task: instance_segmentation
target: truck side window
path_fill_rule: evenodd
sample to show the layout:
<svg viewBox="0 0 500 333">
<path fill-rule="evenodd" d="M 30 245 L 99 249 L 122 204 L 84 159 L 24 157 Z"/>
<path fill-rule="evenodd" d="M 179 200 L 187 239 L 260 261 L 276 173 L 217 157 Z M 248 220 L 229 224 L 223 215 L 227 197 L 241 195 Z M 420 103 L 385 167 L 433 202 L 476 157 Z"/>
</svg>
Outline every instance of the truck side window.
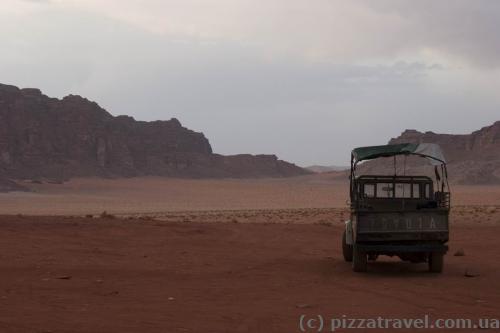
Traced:
<svg viewBox="0 0 500 333">
<path fill-rule="evenodd" d="M 425 184 L 425 198 L 427 199 L 431 199 L 430 188 L 430 184 Z"/>
<path fill-rule="evenodd" d="M 420 198 L 420 184 L 413 184 L 413 198 L 417 198 L 416 199 Z"/>
<path fill-rule="evenodd" d="M 377 197 L 382 198 L 392 198 L 393 196 L 394 191 L 394 187 L 392 183 L 378 183 L 377 186 Z"/>
<path fill-rule="evenodd" d="M 375 184 L 364 184 L 364 197 L 367 198 L 374 198 L 375 196 Z"/>
<path fill-rule="evenodd" d="M 395 195 L 396 198 L 411 198 L 411 184 L 409 183 L 397 183 L 395 189 L 396 192 Z"/>
</svg>

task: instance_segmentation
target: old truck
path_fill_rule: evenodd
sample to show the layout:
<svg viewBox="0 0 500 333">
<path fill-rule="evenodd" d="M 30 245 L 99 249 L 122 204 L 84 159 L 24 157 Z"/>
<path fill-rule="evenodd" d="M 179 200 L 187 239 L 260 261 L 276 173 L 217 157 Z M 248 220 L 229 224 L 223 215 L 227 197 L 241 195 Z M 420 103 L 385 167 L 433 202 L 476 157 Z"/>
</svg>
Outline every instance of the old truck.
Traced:
<svg viewBox="0 0 500 333">
<path fill-rule="evenodd" d="M 448 249 L 449 229 L 450 195 L 445 159 L 439 145 L 422 143 L 420 144 L 399 144 L 356 148 L 352 151 L 351 158 L 350 189 L 350 220 L 346 222 L 342 243 L 343 254 L 345 261 L 352 262 L 353 271 L 362 272 L 367 270 L 368 260 L 376 260 L 379 255 L 397 256 L 402 260 L 417 263 L 427 262 L 430 272 L 440 273 L 443 269 L 444 257 Z M 393 157 L 395 170 L 397 155 L 403 155 L 406 162 L 406 155 L 416 155 L 428 159 L 434 167 L 432 178 L 426 175 L 397 175 L 396 171 L 391 175 L 356 175 L 358 164 L 364 161 L 385 157 Z"/>
</svg>

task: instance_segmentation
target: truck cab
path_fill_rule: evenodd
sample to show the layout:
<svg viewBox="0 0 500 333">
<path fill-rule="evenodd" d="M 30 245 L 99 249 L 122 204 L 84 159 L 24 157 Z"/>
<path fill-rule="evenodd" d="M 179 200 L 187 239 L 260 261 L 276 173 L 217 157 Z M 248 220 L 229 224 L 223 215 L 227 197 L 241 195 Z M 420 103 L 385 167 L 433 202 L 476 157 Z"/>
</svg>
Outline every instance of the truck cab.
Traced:
<svg viewBox="0 0 500 333">
<path fill-rule="evenodd" d="M 342 244 L 344 259 L 351 263 L 354 271 L 366 271 L 368 261 L 377 259 L 379 255 L 397 256 L 403 260 L 415 263 L 428 262 L 430 272 L 443 272 L 444 254 L 448 251 L 449 229 L 450 195 L 444 157 L 439 147 L 432 144 L 402 144 L 395 145 L 364 147 L 353 150 L 351 161 L 350 194 L 350 219 L 346 224 Z M 435 181 L 428 176 L 384 175 L 356 175 L 356 167 L 359 162 L 375 158 L 414 154 L 430 159 L 435 166 Z"/>
</svg>

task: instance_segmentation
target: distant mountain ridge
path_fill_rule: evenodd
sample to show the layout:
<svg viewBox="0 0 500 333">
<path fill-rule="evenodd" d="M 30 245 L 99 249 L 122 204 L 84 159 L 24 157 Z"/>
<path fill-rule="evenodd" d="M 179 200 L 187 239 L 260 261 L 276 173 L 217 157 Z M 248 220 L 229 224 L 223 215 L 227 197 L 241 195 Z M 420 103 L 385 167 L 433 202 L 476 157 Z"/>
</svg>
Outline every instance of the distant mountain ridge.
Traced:
<svg viewBox="0 0 500 333">
<path fill-rule="evenodd" d="M 326 166 L 322 165 L 312 165 L 304 168 L 315 173 L 319 173 L 334 172 L 344 171 L 350 168 L 349 166 L 338 166 L 330 165 Z"/>
<path fill-rule="evenodd" d="M 39 89 L 20 89 L 14 86 L 0 84 L 0 190 L 16 189 L 16 185 L 8 179 L 48 179 L 59 181 L 79 176 L 128 177 L 146 175 L 193 178 L 214 178 L 285 177 L 301 175 L 310 172 L 293 164 L 280 160 L 275 155 L 242 155 L 226 156 L 214 154 L 208 140 L 203 134 L 187 129 L 175 118 L 167 121 L 138 121 L 128 116 L 113 116 L 96 103 L 79 96 L 69 95 L 60 100 L 43 95 Z"/>
</svg>

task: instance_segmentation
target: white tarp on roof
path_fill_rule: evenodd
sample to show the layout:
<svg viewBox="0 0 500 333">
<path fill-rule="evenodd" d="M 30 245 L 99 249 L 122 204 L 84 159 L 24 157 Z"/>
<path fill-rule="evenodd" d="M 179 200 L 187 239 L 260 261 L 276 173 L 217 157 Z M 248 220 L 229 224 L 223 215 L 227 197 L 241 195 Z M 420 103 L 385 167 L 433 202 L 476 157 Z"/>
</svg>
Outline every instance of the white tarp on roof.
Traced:
<svg viewBox="0 0 500 333">
<path fill-rule="evenodd" d="M 428 160 L 434 165 L 439 165 L 446 162 L 444 155 L 439 145 L 431 143 L 420 143 L 418 145 L 413 153 L 427 156 Z"/>
</svg>

